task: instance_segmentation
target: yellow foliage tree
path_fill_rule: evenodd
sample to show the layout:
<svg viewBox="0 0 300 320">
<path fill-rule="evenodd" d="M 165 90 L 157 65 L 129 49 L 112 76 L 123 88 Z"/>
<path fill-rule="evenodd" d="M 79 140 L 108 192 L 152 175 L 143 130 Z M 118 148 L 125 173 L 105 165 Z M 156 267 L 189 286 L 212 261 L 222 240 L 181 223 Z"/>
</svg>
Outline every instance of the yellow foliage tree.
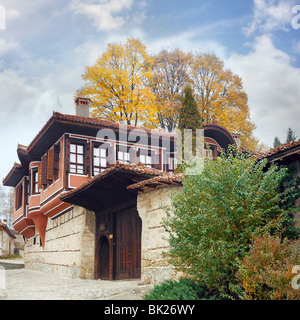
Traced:
<svg viewBox="0 0 300 320">
<path fill-rule="evenodd" d="M 148 54 L 145 46 L 137 39 L 128 38 L 125 43 L 110 43 L 99 59 L 91 66 L 87 66 L 82 77 L 85 82 L 83 87 L 77 91 L 77 96 L 85 96 L 92 99 L 92 109 L 91 116 L 118 122 L 124 122 L 129 125 L 146 125 L 157 122 L 156 117 L 155 96 L 150 87 L 149 83 L 152 78 L 152 59 Z"/>
<path fill-rule="evenodd" d="M 251 122 L 247 95 L 244 90 L 241 78 L 234 74 L 229 70 L 224 69 L 224 62 L 213 54 L 207 54 L 197 53 L 194 56 L 191 66 L 191 78 L 196 98 L 201 116 L 204 122 L 208 122 L 216 121 L 232 133 L 237 132 L 241 134 L 242 146 L 252 149 L 256 149 L 258 145 L 258 140 L 253 136 L 253 132 L 255 125 Z"/>
<path fill-rule="evenodd" d="M 175 49 L 171 51 L 163 50 L 153 56 L 153 74 L 152 89 L 156 96 L 157 114 L 160 126 L 170 132 L 174 131 L 178 123 L 183 95 L 183 91 L 189 82 L 189 71 L 192 55 L 190 52 L 186 53 L 179 49 Z"/>
</svg>

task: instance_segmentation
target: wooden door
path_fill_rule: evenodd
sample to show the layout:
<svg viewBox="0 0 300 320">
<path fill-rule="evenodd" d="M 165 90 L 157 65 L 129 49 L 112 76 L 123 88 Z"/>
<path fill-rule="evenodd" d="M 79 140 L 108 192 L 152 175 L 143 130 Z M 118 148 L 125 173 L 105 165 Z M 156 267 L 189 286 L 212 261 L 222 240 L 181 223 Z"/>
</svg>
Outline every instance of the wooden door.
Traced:
<svg viewBox="0 0 300 320">
<path fill-rule="evenodd" d="M 142 222 L 135 207 L 122 212 L 116 214 L 116 224 L 115 241 L 116 249 L 116 263 L 115 267 L 116 275 L 116 279 L 128 279 L 139 278 L 141 275 L 141 236 Z"/>
<path fill-rule="evenodd" d="M 105 280 L 109 280 L 109 270 L 110 266 L 109 247 L 109 242 L 107 238 L 108 237 L 102 237 L 100 244 L 100 279 Z"/>
</svg>

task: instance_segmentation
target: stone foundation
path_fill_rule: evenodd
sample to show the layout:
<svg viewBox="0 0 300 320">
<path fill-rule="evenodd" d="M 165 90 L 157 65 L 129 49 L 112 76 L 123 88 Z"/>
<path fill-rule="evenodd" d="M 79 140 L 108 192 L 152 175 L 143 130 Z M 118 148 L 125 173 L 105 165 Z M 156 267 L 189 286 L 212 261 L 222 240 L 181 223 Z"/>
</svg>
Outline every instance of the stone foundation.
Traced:
<svg viewBox="0 0 300 320">
<path fill-rule="evenodd" d="M 176 188 L 167 188 L 153 190 L 138 194 L 137 209 L 142 220 L 142 245 L 141 266 L 142 282 L 157 284 L 168 279 L 175 278 L 176 274 L 172 266 L 169 265 L 164 256 L 164 253 L 169 249 L 168 234 L 164 229 L 162 225 L 162 221 L 166 216 L 165 207 L 169 207 L 171 204 L 170 192 Z"/>
<path fill-rule="evenodd" d="M 44 251 L 40 242 L 40 238 L 38 234 L 26 242 L 24 259 L 26 268 L 49 273 L 53 273 L 64 277 L 90 279 L 94 279 L 95 233 L 95 214 L 81 207 L 74 206 L 74 208 L 58 217 L 53 219 L 48 218 L 46 233 Z"/>
</svg>

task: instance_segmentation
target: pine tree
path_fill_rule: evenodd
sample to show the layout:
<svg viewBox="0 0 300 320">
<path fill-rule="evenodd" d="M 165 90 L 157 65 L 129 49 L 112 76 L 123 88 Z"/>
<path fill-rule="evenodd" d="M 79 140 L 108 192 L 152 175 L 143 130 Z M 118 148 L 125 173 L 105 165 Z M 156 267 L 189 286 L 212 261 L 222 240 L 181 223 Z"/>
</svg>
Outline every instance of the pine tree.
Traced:
<svg viewBox="0 0 300 320">
<path fill-rule="evenodd" d="M 276 136 L 273 143 L 273 148 L 275 148 L 281 145 L 282 144 L 277 136 Z"/>
<path fill-rule="evenodd" d="M 179 130 L 183 131 L 185 129 L 191 129 L 194 131 L 201 128 L 202 121 L 197 107 L 197 104 L 193 96 L 193 94 L 192 89 L 188 86 L 187 86 L 184 91 L 184 96 L 182 104 L 182 107 L 180 111 L 179 122 L 179 127 L 178 125 Z"/>
<path fill-rule="evenodd" d="M 296 136 L 294 131 L 290 128 L 288 128 L 286 142 L 287 143 L 294 141 L 297 139 L 297 136 Z"/>
<path fill-rule="evenodd" d="M 195 100 L 193 94 L 191 87 L 187 86 L 184 90 L 184 97 L 182 101 L 182 106 L 180 111 L 178 128 L 181 132 L 182 138 L 182 144 L 181 146 L 182 150 L 182 154 L 184 155 L 184 162 L 189 163 L 193 155 L 188 153 L 191 151 L 185 152 L 187 150 L 191 150 L 194 155 L 196 154 L 196 130 L 202 128 L 202 122 L 200 114 Z M 188 142 L 185 138 L 186 133 L 187 135 L 186 129 L 192 129 L 192 140 Z M 176 172 L 181 172 L 185 168 L 185 164 L 184 166 L 178 165 Z M 192 145 L 183 145 L 187 143 Z"/>
</svg>

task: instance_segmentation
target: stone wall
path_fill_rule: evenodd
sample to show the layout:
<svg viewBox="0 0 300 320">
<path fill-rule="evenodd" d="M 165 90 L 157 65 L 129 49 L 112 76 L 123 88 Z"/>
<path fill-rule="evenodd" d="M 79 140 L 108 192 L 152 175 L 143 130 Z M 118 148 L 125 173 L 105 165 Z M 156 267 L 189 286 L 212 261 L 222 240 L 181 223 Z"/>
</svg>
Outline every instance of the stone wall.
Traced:
<svg viewBox="0 0 300 320">
<path fill-rule="evenodd" d="M 169 207 L 171 204 L 170 192 L 178 187 L 174 188 L 168 188 L 152 190 L 144 193 L 139 193 L 137 203 L 137 209 L 142 220 L 142 244 L 141 267 L 142 281 L 155 284 L 162 282 L 162 281 L 176 277 L 175 271 L 171 265 L 170 266 L 162 254 L 167 251 L 169 247 L 168 240 L 168 234 L 164 229 L 162 225 L 162 219 L 167 216 L 163 207 Z"/>
<path fill-rule="evenodd" d="M 4 229 L 0 230 L 0 256 L 6 257 L 6 256 L 15 254 L 14 253 L 14 238 L 11 237 Z"/>
<path fill-rule="evenodd" d="M 74 206 L 74 208 L 54 219 L 48 219 L 44 250 L 40 242 L 40 238 L 38 234 L 33 238 L 29 239 L 25 244 L 25 267 L 31 269 L 41 271 L 47 273 L 53 273 L 64 277 L 90 279 L 94 279 L 95 225 L 95 214 L 81 207 Z"/>
</svg>

